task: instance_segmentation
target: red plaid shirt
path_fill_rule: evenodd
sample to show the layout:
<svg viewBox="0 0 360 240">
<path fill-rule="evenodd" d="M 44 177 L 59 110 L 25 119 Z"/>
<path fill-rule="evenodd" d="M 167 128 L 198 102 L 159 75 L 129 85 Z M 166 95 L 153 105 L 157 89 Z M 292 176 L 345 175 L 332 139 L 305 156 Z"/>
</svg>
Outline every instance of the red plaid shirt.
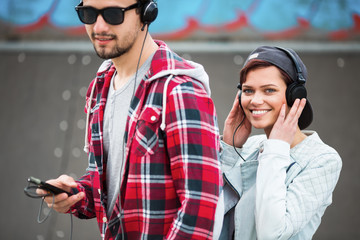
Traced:
<svg viewBox="0 0 360 240">
<path fill-rule="evenodd" d="M 91 110 L 89 120 L 89 166 L 85 175 L 79 179 L 78 190 L 86 192 L 86 197 L 71 208 L 74 213 L 78 218 L 97 218 L 102 238 L 107 239 L 146 239 L 212 239 L 215 210 L 219 194 L 221 182 L 220 171 L 218 159 L 219 139 L 215 107 L 201 83 L 186 75 L 176 75 L 172 77 L 167 88 L 167 93 L 166 109 L 162 109 L 164 84 L 169 75 L 150 80 L 155 75 L 163 71 L 174 69 L 190 69 L 194 67 L 169 50 L 163 42 L 157 41 L 159 48 L 153 58 L 150 69 L 140 84 L 130 106 L 125 136 L 126 148 L 126 163 L 120 191 L 121 196 L 115 205 L 112 216 L 108 220 L 106 216 L 107 199 L 106 178 L 106 168 L 107 160 L 103 154 L 103 117 L 110 82 L 115 69 L 110 60 L 106 62 L 106 70 L 98 71 L 93 99 L 89 99 L 93 81 L 90 85 L 87 96 L 87 104 L 91 104 Z M 166 113 L 166 127 L 163 132 L 160 127 L 163 113 Z"/>
</svg>

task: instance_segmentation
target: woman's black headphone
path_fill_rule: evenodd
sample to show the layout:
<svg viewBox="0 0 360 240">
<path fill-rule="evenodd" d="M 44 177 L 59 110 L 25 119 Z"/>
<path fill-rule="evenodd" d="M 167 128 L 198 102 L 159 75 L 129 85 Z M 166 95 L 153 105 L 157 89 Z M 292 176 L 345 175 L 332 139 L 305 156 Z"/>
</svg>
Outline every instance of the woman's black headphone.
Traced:
<svg viewBox="0 0 360 240">
<path fill-rule="evenodd" d="M 286 48 L 276 47 L 277 49 L 281 50 L 287 54 L 292 61 L 294 65 L 296 70 L 297 76 L 293 83 L 292 83 L 287 87 L 286 91 L 286 95 L 287 105 L 291 107 L 296 99 L 308 98 L 307 97 L 307 91 L 305 87 L 306 80 L 303 74 L 303 71 L 293 53 L 287 49 Z"/>
</svg>

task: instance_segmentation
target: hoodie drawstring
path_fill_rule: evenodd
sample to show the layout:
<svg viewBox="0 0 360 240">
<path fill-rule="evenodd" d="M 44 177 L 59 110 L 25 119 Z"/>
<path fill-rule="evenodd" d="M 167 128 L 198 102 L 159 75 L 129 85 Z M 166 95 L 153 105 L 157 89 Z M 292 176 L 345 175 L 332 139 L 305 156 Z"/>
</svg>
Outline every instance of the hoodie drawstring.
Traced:
<svg viewBox="0 0 360 240">
<path fill-rule="evenodd" d="M 162 121 L 160 127 L 161 130 L 164 131 L 166 126 L 165 120 L 166 114 L 165 115 L 167 98 L 166 95 L 167 97 L 167 88 L 169 83 L 173 76 L 174 75 L 170 75 L 167 79 L 164 85 L 163 93 L 163 97 L 162 112 Z"/>
<path fill-rule="evenodd" d="M 85 141 L 84 150 L 87 154 L 89 151 L 89 144 L 88 137 L 89 119 L 91 109 L 91 105 L 93 96 L 95 89 L 97 79 L 95 77 L 95 80 L 92 87 L 90 96 L 88 105 L 87 106 L 86 124 L 85 133 Z"/>
</svg>

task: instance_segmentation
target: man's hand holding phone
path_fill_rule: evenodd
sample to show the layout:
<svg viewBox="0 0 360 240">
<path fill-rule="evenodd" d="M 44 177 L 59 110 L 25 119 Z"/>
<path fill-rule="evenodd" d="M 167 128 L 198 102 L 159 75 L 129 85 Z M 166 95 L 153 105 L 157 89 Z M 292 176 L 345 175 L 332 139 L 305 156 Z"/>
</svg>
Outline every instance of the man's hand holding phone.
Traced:
<svg viewBox="0 0 360 240">
<path fill-rule="evenodd" d="M 47 204 L 49 208 L 53 208 L 56 212 L 65 213 L 69 211 L 70 207 L 79 201 L 84 198 L 85 195 L 82 191 L 74 195 L 70 194 L 72 188 L 76 188 L 77 184 L 73 178 L 66 175 L 62 175 L 56 179 L 46 181 L 46 185 L 56 187 L 52 189 L 59 189 L 62 191 L 54 192 L 55 196 L 51 195 L 45 197 L 44 200 Z M 46 188 L 45 184 L 44 187 L 40 187 L 37 191 L 38 194 L 45 194 L 53 191 Z"/>
</svg>

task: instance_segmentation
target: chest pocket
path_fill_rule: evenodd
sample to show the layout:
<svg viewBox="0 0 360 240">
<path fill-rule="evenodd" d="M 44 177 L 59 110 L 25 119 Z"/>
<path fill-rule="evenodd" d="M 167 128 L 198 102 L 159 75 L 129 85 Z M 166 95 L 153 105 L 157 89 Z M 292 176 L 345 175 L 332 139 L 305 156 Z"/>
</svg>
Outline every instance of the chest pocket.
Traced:
<svg viewBox="0 0 360 240">
<path fill-rule="evenodd" d="M 139 156 L 143 156 L 147 154 L 154 154 L 154 153 L 158 147 L 159 143 L 159 137 L 158 135 L 160 130 L 161 118 L 161 108 L 151 107 L 147 107 L 141 114 L 137 123 L 133 144 L 132 149 L 133 153 Z"/>
</svg>

